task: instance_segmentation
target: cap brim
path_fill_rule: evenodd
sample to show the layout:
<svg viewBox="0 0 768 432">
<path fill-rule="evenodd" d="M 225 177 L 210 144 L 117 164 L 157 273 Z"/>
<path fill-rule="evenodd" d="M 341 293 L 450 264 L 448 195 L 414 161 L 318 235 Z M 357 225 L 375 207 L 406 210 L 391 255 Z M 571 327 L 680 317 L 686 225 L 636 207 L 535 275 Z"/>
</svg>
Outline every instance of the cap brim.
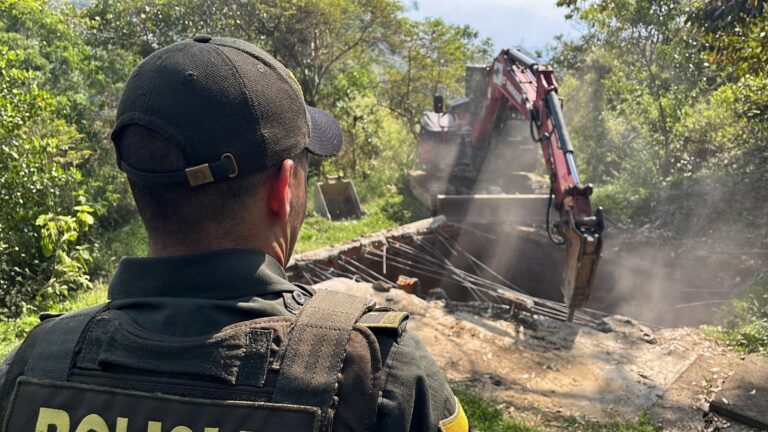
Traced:
<svg viewBox="0 0 768 432">
<path fill-rule="evenodd" d="M 307 106 L 307 110 L 311 121 L 311 130 L 309 142 L 307 148 L 310 152 L 316 155 L 326 157 L 335 155 L 340 151 L 343 140 L 343 136 L 341 128 L 335 118 L 328 112 L 312 107 Z"/>
</svg>

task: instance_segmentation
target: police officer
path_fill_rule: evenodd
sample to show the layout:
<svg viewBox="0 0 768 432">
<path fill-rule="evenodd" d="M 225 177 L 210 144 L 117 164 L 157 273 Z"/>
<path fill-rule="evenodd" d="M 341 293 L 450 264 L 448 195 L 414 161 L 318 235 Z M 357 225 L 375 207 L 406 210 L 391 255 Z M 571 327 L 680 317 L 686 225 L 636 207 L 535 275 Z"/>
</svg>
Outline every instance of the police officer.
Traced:
<svg viewBox="0 0 768 432">
<path fill-rule="evenodd" d="M 439 369 L 418 338 L 406 329 L 407 314 L 376 308 L 365 299 L 291 284 L 284 273 L 305 215 L 308 153 L 326 157 L 338 153 L 342 142 L 341 128 L 330 114 L 304 104 L 301 89 L 292 74 L 265 51 L 238 39 L 199 36 L 158 50 L 136 67 L 125 86 L 112 135 L 119 168 L 126 173 L 139 211 L 148 233 L 150 258 L 123 258 L 109 288 L 109 303 L 43 321 L 0 369 L 0 406 L 6 431 L 106 432 L 271 431 L 468 431 L 467 419 Z"/>
</svg>

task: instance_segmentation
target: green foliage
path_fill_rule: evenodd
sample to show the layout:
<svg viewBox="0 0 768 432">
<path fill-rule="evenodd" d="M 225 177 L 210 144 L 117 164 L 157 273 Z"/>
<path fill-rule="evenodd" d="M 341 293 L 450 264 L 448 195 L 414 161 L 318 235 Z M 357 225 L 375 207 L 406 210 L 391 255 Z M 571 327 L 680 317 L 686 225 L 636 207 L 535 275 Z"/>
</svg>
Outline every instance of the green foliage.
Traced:
<svg viewBox="0 0 768 432">
<path fill-rule="evenodd" d="M 38 315 L 31 313 L 27 313 L 15 319 L 0 319 L 0 356 L 6 358 L 15 347 L 20 343 L 30 330 L 39 323 L 39 319 Z"/>
<path fill-rule="evenodd" d="M 75 215 L 71 216 L 56 215 L 48 213 L 39 216 L 35 223 L 39 228 L 40 245 L 43 256 L 51 261 L 51 274 L 44 287 L 43 294 L 54 298 L 59 297 L 66 297 L 69 289 L 86 289 L 92 287 L 87 273 L 88 267 L 93 261 L 88 245 L 78 244 L 78 238 L 87 231 L 94 224 L 95 220 L 92 214 L 95 210 L 86 204 L 74 207 Z M 43 297 L 37 297 L 38 302 L 44 301 Z"/>
<path fill-rule="evenodd" d="M 768 172 L 768 77 L 765 66 L 768 62 L 768 18 L 765 1 L 718 0 L 705 2 L 632 0 L 609 1 L 559 0 L 558 5 L 568 8 L 569 15 L 585 24 L 588 31 L 577 41 L 560 41 L 554 59 L 563 74 L 561 92 L 566 98 L 566 113 L 586 177 L 598 185 L 593 201 L 606 207 L 608 216 L 620 222 L 652 223 L 656 229 L 679 233 L 740 233 L 739 238 L 756 238 L 755 248 L 764 237 L 757 229 L 765 224 Z M 768 286 L 763 280 L 724 308 L 719 325 L 707 331 L 719 340 L 744 352 L 765 352 L 768 341 Z"/>
<path fill-rule="evenodd" d="M 131 213 L 131 216 L 127 223 L 121 226 L 113 228 L 105 229 L 99 235 L 101 239 L 101 252 L 97 258 L 100 258 L 93 264 L 104 274 L 111 272 L 121 258 L 125 256 L 144 256 L 148 255 L 148 236 L 142 221 L 137 213 Z"/>
<path fill-rule="evenodd" d="M 236 2 L 221 0 L 148 1 L 144 0 L 99 0 L 84 12 L 90 19 L 95 44 L 106 47 L 114 47 L 144 57 L 161 47 L 196 34 L 236 37 L 252 42 L 267 50 L 294 72 L 304 91 L 307 102 L 312 106 L 325 104 L 318 97 L 326 81 L 352 62 L 364 64 L 361 60 L 371 58 L 386 46 L 391 34 L 396 34 L 399 21 L 397 15 L 403 8 L 397 0 L 245 0 Z"/>
<path fill-rule="evenodd" d="M 403 190 L 399 190 L 392 185 L 381 190 L 374 184 L 367 185 L 364 181 L 356 184 L 358 190 L 366 191 L 376 187 L 376 193 L 367 192 L 361 193 L 362 205 L 367 214 L 362 219 L 333 222 L 321 216 L 311 215 L 306 218 L 295 249 L 295 253 L 300 253 L 348 241 L 360 236 L 388 229 L 425 218 L 427 214 L 426 210 L 422 209 L 412 196 Z M 369 201 L 366 197 L 371 197 Z"/>
<path fill-rule="evenodd" d="M 0 207 L 0 285 L 0 315 L 17 315 L 36 304 L 45 304 L 59 300 L 73 291 L 91 286 L 89 268 L 96 250 L 96 241 L 87 235 L 99 216 L 118 199 L 111 186 L 105 186 L 104 178 L 88 178 L 99 171 L 99 142 L 89 139 L 103 133 L 96 120 L 101 116 L 99 103 L 95 103 L 91 92 L 105 89 L 104 77 L 98 73 L 92 50 L 85 45 L 73 27 L 76 20 L 71 9 L 52 10 L 44 1 L 20 0 L 0 2 L 0 115 L 3 119 L 0 130 L 0 202 L 11 204 Z"/>
<path fill-rule="evenodd" d="M 764 73 L 765 65 L 768 60 L 768 52 L 765 48 L 768 41 L 768 22 L 765 18 L 766 4 L 764 0 L 745 1 L 733 0 L 717 0 L 706 2 L 692 2 L 687 19 L 688 24 L 699 30 L 700 37 L 706 46 L 705 52 L 707 63 L 720 72 L 723 77 L 731 81 L 749 75 L 759 75 Z"/>
<path fill-rule="evenodd" d="M 604 208 L 605 216 L 611 220 L 620 223 L 631 222 L 633 217 L 638 213 L 638 209 L 647 202 L 649 191 L 639 186 L 635 186 L 627 182 L 615 182 L 604 185 L 597 185 L 592 196 L 592 201 L 598 204 Z"/>
<path fill-rule="evenodd" d="M 464 96 L 463 80 L 466 65 L 472 63 L 486 64 L 490 62 L 492 56 L 490 39 L 478 40 L 478 33 L 468 26 L 453 25 L 437 18 L 429 18 L 423 21 L 403 21 L 402 38 L 396 46 L 396 55 L 391 58 L 384 70 L 383 98 L 386 102 L 388 108 L 405 122 L 413 135 L 417 137 L 419 120 L 423 112 L 431 110 L 433 95 L 441 94 L 448 99 Z"/>
<path fill-rule="evenodd" d="M 421 114 L 430 108 L 432 95 L 441 93 L 449 97 L 463 95 L 462 81 L 465 64 L 479 61 L 486 62 L 490 58 L 489 41 L 478 41 L 477 33 L 467 26 L 452 25 L 438 19 L 428 19 L 422 22 L 400 19 L 388 40 L 392 55 L 366 58 L 371 62 L 350 64 L 346 70 L 336 74 L 319 93 L 319 99 L 324 101 L 339 119 L 345 132 L 345 147 L 339 157 L 326 161 L 321 172 L 342 172 L 353 178 L 363 180 L 380 190 L 394 186 L 413 165 L 415 143 Z"/>
<path fill-rule="evenodd" d="M 9 353 L 20 343 L 29 331 L 39 323 L 39 318 L 38 313 L 31 311 L 27 311 L 21 317 L 13 319 L 0 318 L 0 358 L 6 358 Z M 103 303 L 107 300 L 107 286 L 103 284 L 96 284 L 93 289 L 87 291 L 79 292 L 71 296 L 66 300 L 51 304 L 49 310 L 52 312 L 68 312 L 82 309 Z"/>
<path fill-rule="evenodd" d="M 334 158 L 323 161 L 323 173 L 336 174 L 342 173 L 349 177 L 362 180 L 367 184 L 375 184 L 380 188 L 394 184 L 403 173 L 413 165 L 413 156 L 414 140 L 400 120 L 388 110 L 379 104 L 376 95 L 379 85 L 376 74 L 371 68 L 360 66 L 352 66 L 345 71 L 336 75 L 332 81 L 323 89 L 321 96 L 329 105 L 338 119 L 344 132 L 345 143 L 340 154 Z"/>
<path fill-rule="evenodd" d="M 501 408 L 494 404 L 489 400 L 482 397 L 472 390 L 461 388 L 454 388 L 454 392 L 461 402 L 473 431 L 480 432 L 532 432 L 541 431 L 538 427 L 530 426 L 523 422 L 509 417 L 505 415 Z"/>
<path fill-rule="evenodd" d="M 687 12 L 683 0 L 623 0 L 590 2 L 582 1 L 559 1 L 571 7 L 571 13 L 588 26 L 587 34 L 578 42 L 562 44 L 562 50 L 554 59 L 564 76 L 562 94 L 566 99 L 567 107 L 574 104 L 587 110 L 566 110 L 575 141 L 583 147 L 590 146 L 584 151 L 588 174 L 593 181 L 600 183 L 620 177 L 648 185 L 658 185 L 689 169 L 689 150 L 682 145 L 683 137 L 676 135 L 675 130 L 686 108 L 706 90 L 707 69 L 699 54 L 690 28 L 679 24 Z M 569 55 L 574 49 L 580 55 Z"/>
<path fill-rule="evenodd" d="M 764 279 L 747 288 L 743 294 L 738 298 L 730 301 L 720 312 L 717 326 L 712 326 L 706 329 L 705 333 L 714 338 L 723 344 L 734 348 L 743 353 L 768 353 L 768 279 Z"/>
<path fill-rule="evenodd" d="M 674 221 L 664 215 L 675 207 L 678 222 L 695 219 L 701 208 L 694 204 L 703 201 L 712 204 L 708 214 L 741 215 L 755 200 L 727 200 L 725 186 L 739 187 L 737 183 L 756 185 L 766 180 L 764 169 L 768 147 L 767 97 L 768 81 L 764 72 L 767 19 L 762 1 L 754 7 L 742 2 L 704 2 L 632 0 L 612 1 L 559 0 L 558 4 L 568 9 L 570 15 L 585 25 L 586 33 L 576 41 L 560 40 L 553 57 L 561 77 L 561 95 L 565 97 L 565 113 L 577 152 L 577 160 L 583 177 L 598 185 L 597 203 L 605 205 L 617 220 Z M 700 184 L 715 184 L 715 189 L 705 190 Z"/>
</svg>

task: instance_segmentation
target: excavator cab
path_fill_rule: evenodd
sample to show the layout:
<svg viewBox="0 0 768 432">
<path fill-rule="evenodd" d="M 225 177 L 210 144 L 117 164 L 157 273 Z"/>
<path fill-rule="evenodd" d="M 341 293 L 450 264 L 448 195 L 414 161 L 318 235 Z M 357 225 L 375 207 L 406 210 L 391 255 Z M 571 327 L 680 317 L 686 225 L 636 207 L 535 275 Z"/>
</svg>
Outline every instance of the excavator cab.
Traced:
<svg viewBox="0 0 768 432">
<path fill-rule="evenodd" d="M 451 101 L 445 109 L 442 95 L 436 95 L 433 100 L 433 112 L 425 112 L 421 120 L 421 125 L 418 143 L 419 147 L 417 157 L 419 168 L 446 183 L 452 172 L 458 169 L 471 169 L 472 160 L 466 144 L 468 137 L 467 123 L 469 116 L 469 99 L 463 98 Z"/>
</svg>

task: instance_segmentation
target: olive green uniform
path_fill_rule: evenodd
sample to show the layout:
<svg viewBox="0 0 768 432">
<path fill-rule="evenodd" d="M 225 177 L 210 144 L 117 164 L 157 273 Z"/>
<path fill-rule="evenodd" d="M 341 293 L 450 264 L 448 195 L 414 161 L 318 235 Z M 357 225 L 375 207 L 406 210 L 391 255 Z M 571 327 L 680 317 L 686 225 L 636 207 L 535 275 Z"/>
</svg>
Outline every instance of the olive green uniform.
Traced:
<svg viewBox="0 0 768 432">
<path fill-rule="evenodd" d="M 109 309 L 124 312 L 145 330 L 165 336 L 187 338 L 213 334 L 225 327 L 241 322 L 267 317 L 295 315 L 314 293 L 313 289 L 289 283 L 281 266 L 271 257 L 261 252 L 233 249 L 183 256 L 140 258 L 123 258 L 109 288 Z M 417 336 L 406 330 L 404 322 L 396 332 L 373 331 L 381 349 L 383 368 L 382 374 L 383 386 L 376 413 L 376 431 L 419 431 L 460 430 L 445 427 L 445 421 L 457 415 L 460 408 L 443 375 Z M 0 369 L 0 387 L 4 381 L 10 361 L 10 357 Z"/>
</svg>

